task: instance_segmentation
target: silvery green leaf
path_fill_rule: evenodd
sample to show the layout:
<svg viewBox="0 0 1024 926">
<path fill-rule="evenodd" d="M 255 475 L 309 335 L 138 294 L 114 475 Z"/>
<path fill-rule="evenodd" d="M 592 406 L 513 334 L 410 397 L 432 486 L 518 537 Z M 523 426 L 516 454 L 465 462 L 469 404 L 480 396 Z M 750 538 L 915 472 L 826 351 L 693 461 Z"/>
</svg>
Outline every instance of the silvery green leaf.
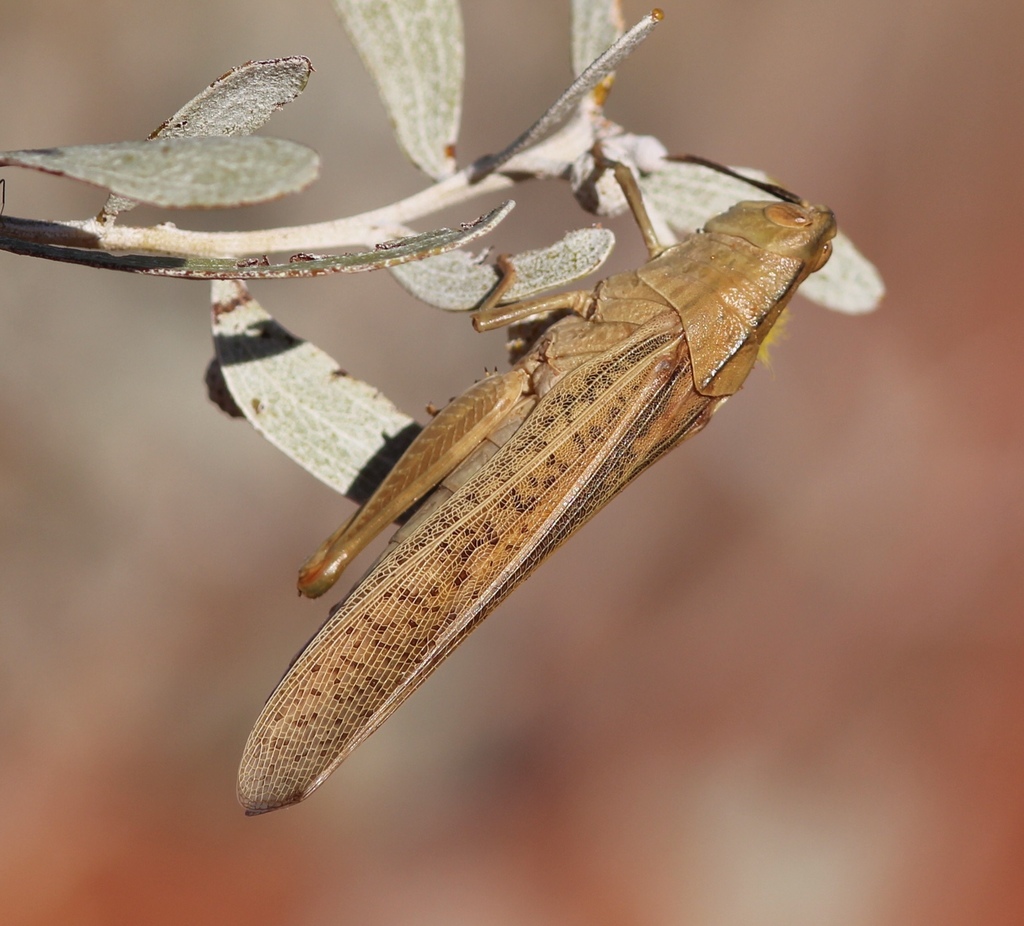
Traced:
<svg viewBox="0 0 1024 926">
<path fill-rule="evenodd" d="M 312 70 L 310 60 L 301 55 L 262 61 L 251 61 L 232 69 L 200 92 L 151 134 L 150 138 L 248 135 L 260 128 L 274 112 L 293 100 L 304 90 Z M 108 219 L 135 206 L 134 200 L 112 195 L 103 209 L 102 216 Z"/>
<path fill-rule="evenodd" d="M 575 111 L 579 102 L 614 72 L 615 68 L 650 34 L 663 17 L 660 10 L 656 9 L 641 19 L 585 68 L 538 120 L 501 152 L 478 159 L 472 166 L 472 176 L 475 181 L 494 171 L 553 130 Z"/>
<path fill-rule="evenodd" d="M 702 228 L 710 218 L 724 211 L 739 201 L 765 198 L 767 194 L 743 181 L 702 165 L 677 161 L 665 160 L 656 170 L 640 176 L 639 181 L 645 200 L 657 210 L 668 223 L 679 231 L 692 232 Z M 769 181 L 763 172 L 742 168 L 733 168 L 739 172 L 756 180 Z"/>
<path fill-rule="evenodd" d="M 167 208 L 230 207 L 270 200 L 300 190 L 316 178 L 320 159 L 312 149 L 289 141 L 265 137 L 177 138 L 20 151 L 0 152 L 0 165 L 26 167 L 91 183 L 132 199 Z"/>
<path fill-rule="evenodd" d="M 269 60 L 251 61 L 232 69 L 199 93 L 152 133 L 151 138 L 194 136 L 236 136 L 252 134 L 266 122 L 272 114 L 297 97 L 305 88 L 312 72 L 310 60 L 302 55 Z"/>
<path fill-rule="evenodd" d="M 117 255 L 91 249 L 45 244 L 18 238 L 0 237 L 0 249 L 20 254 L 99 268 L 178 278 L 211 280 L 309 277 L 341 272 L 356 272 L 382 269 L 440 254 L 464 245 L 489 232 L 510 212 L 514 205 L 512 201 L 506 202 L 472 223 L 465 223 L 457 229 L 445 228 L 380 244 L 371 250 L 337 255 L 293 254 L 286 263 L 271 263 L 267 257 L 245 259 L 136 254 Z M 37 226 L 44 223 L 26 223 Z"/>
<path fill-rule="evenodd" d="M 570 232 L 563 239 L 547 248 L 525 252 L 510 258 L 516 273 L 515 280 L 502 301 L 511 302 L 569 283 L 593 272 L 604 263 L 614 246 L 614 234 L 605 228 L 585 228 Z M 393 268 L 392 273 L 407 290 L 421 300 L 442 309 L 460 311 L 476 308 L 497 283 L 501 274 L 494 265 L 481 263 L 465 250 L 455 250 L 443 255 Z"/>
<path fill-rule="evenodd" d="M 364 499 L 369 486 L 379 482 L 415 434 L 419 427 L 374 388 L 347 375 L 332 358 L 311 344 L 292 335 L 259 306 L 242 282 L 220 282 L 213 283 L 213 336 L 217 362 L 234 402 L 254 428 L 284 453 L 317 478 L 339 492 L 359 500 Z"/>
<path fill-rule="evenodd" d="M 413 163 L 435 180 L 454 174 L 455 163 L 453 154 L 461 112 L 464 59 L 462 20 L 458 0 L 334 0 L 334 4 L 366 67 L 375 81 L 396 132 L 399 144 Z"/>
<path fill-rule="evenodd" d="M 683 232 L 692 232 L 702 227 L 708 220 L 739 201 L 766 198 L 768 194 L 735 178 L 698 164 L 666 160 L 658 170 L 640 177 L 640 185 L 646 200 L 673 228 Z M 884 293 L 884 284 L 877 270 L 841 231 L 834 240 L 832 256 L 824 268 L 802 284 L 800 291 L 806 297 L 828 308 L 851 314 L 867 313 L 877 307 Z M 772 182 L 764 172 L 746 168 L 732 168 L 737 172 L 756 180 Z"/>
<path fill-rule="evenodd" d="M 574 74 L 578 75 L 584 71 L 588 65 L 617 40 L 625 29 L 620 0 L 572 0 L 572 65 Z"/>
<path fill-rule="evenodd" d="M 884 281 L 876 267 L 863 256 L 847 236 L 839 232 L 833 242 L 833 254 L 825 267 L 810 276 L 800 287 L 800 293 L 809 299 L 827 308 L 849 314 L 861 314 L 872 311 L 878 306 L 885 293 Z"/>
</svg>

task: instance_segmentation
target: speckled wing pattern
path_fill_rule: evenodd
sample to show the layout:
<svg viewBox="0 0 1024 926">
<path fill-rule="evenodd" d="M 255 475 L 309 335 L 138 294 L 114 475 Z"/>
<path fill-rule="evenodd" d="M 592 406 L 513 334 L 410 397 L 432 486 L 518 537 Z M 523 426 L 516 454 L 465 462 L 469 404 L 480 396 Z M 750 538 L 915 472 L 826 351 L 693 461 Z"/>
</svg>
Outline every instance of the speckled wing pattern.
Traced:
<svg viewBox="0 0 1024 926">
<path fill-rule="evenodd" d="M 540 402 L 525 422 L 489 462 L 425 521 L 419 530 L 393 548 L 337 608 L 293 664 L 267 702 L 247 742 L 239 774 L 239 800 L 251 815 L 303 800 L 427 678 L 468 633 L 554 549 L 654 459 L 704 423 L 716 401 L 696 394 L 678 319 L 662 318 L 641 327 L 617 348 L 565 375 Z"/>
</svg>

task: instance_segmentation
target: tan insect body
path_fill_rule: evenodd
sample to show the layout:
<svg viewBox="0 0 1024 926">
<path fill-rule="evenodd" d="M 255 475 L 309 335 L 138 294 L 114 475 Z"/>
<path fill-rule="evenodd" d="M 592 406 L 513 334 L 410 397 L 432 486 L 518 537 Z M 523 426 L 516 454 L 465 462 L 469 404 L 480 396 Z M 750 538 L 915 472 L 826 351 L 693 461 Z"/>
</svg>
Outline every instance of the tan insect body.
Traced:
<svg viewBox="0 0 1024 926">
<path fill-rule="evenodd" d="M 551 310 L 570 309 L 509 372 L 482 380 L 434 417 L 367 504 L 320 548 L 300 571 L 300 589 L 313 596 L 323 593 L 371 538 L 415 502 L 433 492 L 414 517 L 397 532 L 387 552 L 340 605 L 297 658 L 267 702 L 247 742 L 239 776 L 239 798 L 250 815 L 304 800 L 545 557 L 658 457 L 705 426 L 718 405 L 739 389 L 756 360 L 758 349 L 799 283 L 826 262 L 836 225 L 830 210 L 800 202 L 743 202 L 709 222 L 703 232 L 669 248 L 658 247 L 632 177 L 623 167 L 615 170 L 647 240 L 651 258 L 640 270 L 616 274 L 594 288 L 497 308 L 492 304 L 476 315 L 483 329 Z"/>
</svg>

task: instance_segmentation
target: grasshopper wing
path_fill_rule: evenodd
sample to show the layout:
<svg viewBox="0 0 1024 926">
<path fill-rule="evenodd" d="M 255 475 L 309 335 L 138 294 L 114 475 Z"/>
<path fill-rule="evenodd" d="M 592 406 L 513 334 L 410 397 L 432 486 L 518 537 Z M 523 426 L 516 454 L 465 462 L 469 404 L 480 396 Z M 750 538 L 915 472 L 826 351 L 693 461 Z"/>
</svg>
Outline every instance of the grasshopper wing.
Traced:
<svg viewBox="0 0 1024 926">
<path fill-rule="evenodd" d="M 432 514 L 415 533 L 394 547 L 339 606 L 294 662 L 269 699 L 246 744 L 239 775 L 239 800 L 251 815 L 303 800 L 434 671 L 460 641 L 553 550 L 657 456 L 704 423 L 716 401 L 695 394 L 685 349 L 677 317 L 649 322 L 613 349 L 565 375 L 487 465 Z"/>
</svg>

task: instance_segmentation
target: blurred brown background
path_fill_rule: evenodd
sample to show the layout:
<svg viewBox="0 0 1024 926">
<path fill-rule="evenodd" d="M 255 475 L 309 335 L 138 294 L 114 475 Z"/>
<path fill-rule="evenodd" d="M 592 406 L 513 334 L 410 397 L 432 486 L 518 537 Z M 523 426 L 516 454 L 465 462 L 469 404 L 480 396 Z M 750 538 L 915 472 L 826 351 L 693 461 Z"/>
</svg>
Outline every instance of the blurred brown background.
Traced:
<svg viewBox="0 0 1024 926">
<path fill-rule="evenodd" d="M 0 570 L 0 907 L 5 924 L 675 924 L 821 926 L 1024 922 L 1024 553 L 1021 272 L 1024 140 L 1020 2 L 666 2 L 667 21 L 621 71 L 608 113 L 670 148 L 769 170 L 808 198 L 830 202 L 844 228 L 885 273 L 890 295 L 875 316 L 848 319 L 800 301 L 771 373 L 762 370 L 702 437 L 655 467 L 542 568 L 312 800 L 290 811 L 246 820 L 233 797 L 235 766 L 250 723 L 290 657 L 325 616 L 327 606 L 294 597 L 294 568 L 351 508 L 205 399 L 201 376 L 210 354 L 205 285 L 108 274 L 0 254 Z M 315 191 L 259 210 L 170 217 L 184 227 L 259 227 L 348 215 L 414 192 L 424 181 L 397 151 L 374 93 L 327 2 L 20 3 L 0 2 L 0 149 L 141 138 L 208 82 L 243 60 L 303 52 L 318 68 L 304 97 L 273 119 L 267 132 L 312 144 L 325 158 Z M 266 308 L 411 411 L 447 399 L 502 358 L 501 339 L 417 304 L 382 274 L 256 286 Z M 465 3 L 469 77 L 460 162 L 503 145 L 531 121 L 568 81 L 568 3 Z M 500 251 L 541 245 L 584 221 L 563 186 L 517 190 L 518 209 L 490 243 Z M 7 170 L 7 214 L 48 218 L 91 215 L 103 195 L 66 181 Z M 621 219 L 616 270 L 642 255 L 629 222 Z"/>
</svg>

